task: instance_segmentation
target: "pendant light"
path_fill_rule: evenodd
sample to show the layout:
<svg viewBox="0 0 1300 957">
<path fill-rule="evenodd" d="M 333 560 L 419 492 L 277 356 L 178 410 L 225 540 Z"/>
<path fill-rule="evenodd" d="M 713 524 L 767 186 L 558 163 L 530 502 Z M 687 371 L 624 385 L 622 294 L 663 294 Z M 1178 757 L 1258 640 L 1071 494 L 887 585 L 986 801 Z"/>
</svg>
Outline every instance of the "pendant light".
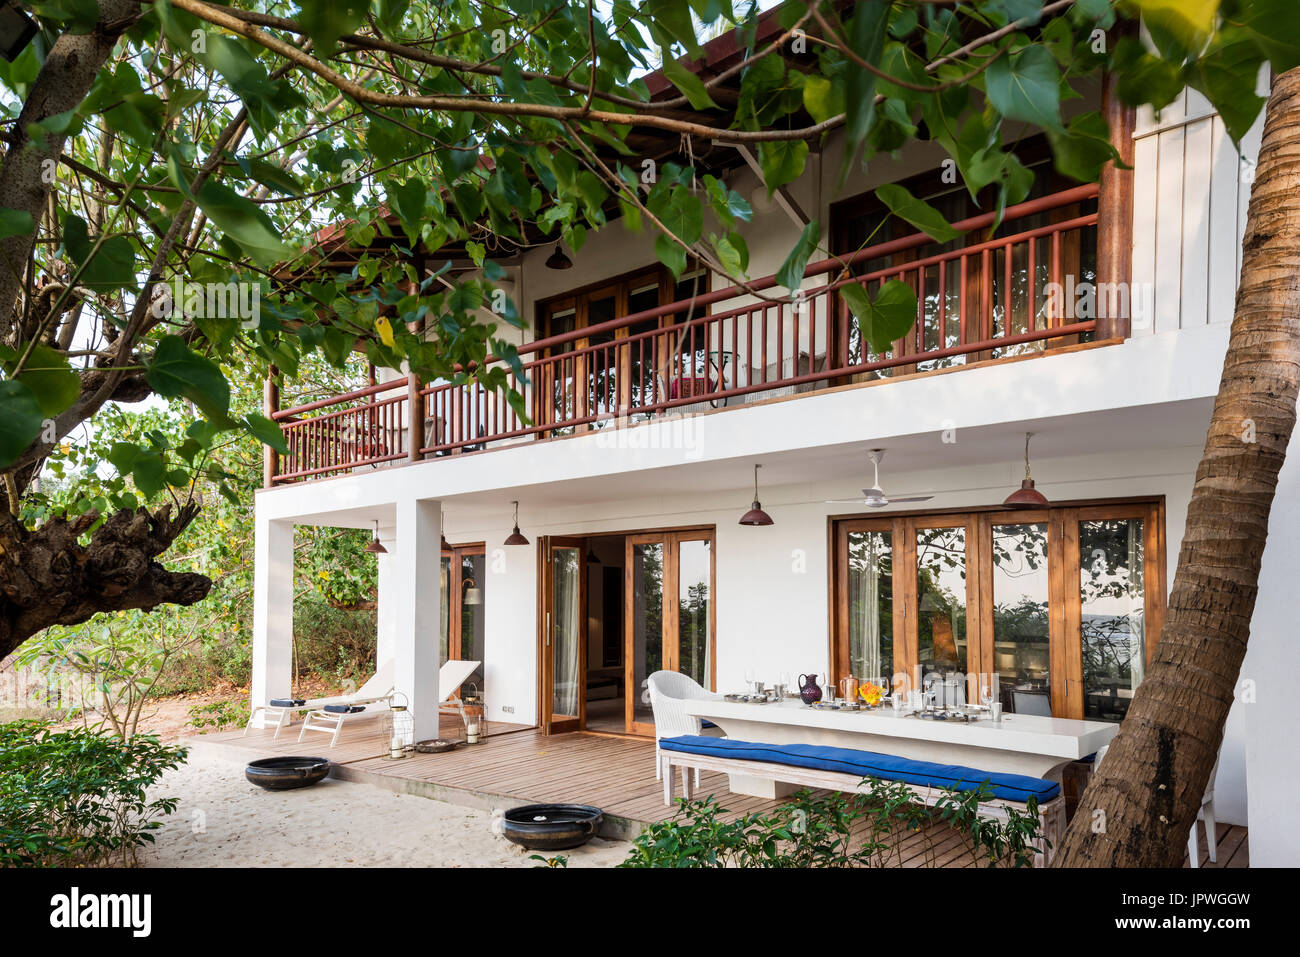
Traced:
<svg viewBox="0 0 1300 957">
<path fill-rule="evenodd" d="M 572 267 L 573 263 L 563 250 L 558 242 L 552 255 L 545 262 L 545 266 L 550 269 L 559 270 L 565 270 Z"/>
<path fill-rule="evenodd" d="M 373 537 L 371 543 L 368 544 L 364 550 L 367 553 L 378 555 L 381 554 L 387 554 L 388 550 L 383 546 L 379 539 L 377 527 L 377 520 L 375 520 L 374 525 Z"/>
<path fill-rule="evenodd" d="M 761 507 L 758 497 L 758 470 L 761 466 L 757 464 L 754 467 L 754 498 L 750 510 L 741 517 L 738 524 L 745 526 L 770 526 L 774 524 L 773 520 Z"/>
<path fill-rule="evenodd" d="M 519 528 L 518 515 L 518 501 L 514 501 L 514 525 L 512 534 L 502 543 L 507 546 L 515 546 L 528 545 L 529 541 L 526 537 L 522 535 Z"/>
<path fill-rule="evenodd" d="M 1030 471 L 1029 454 L 1029 443 L 1032 433 L 1025 433 L 1025 477 L 1022 482 L 1020 488 L 1012 492 L 1002 503 L 1005 508 L 1048 507 L 1050 503 L 1043 494 L 1036 490 Z"/>
</svg>

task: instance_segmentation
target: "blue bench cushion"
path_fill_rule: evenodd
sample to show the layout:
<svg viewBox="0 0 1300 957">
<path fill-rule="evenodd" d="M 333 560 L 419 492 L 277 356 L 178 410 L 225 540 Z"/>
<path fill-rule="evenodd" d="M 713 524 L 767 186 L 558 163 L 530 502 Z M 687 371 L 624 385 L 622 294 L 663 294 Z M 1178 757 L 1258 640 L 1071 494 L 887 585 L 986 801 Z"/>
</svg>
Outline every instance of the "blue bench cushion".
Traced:
<svg viewBox="0 0 1300 957">
<path fill-rule="evenodd" d="M 836 747 L 806 744 L 769 744 L 693 735 L 660 739 L 659 745 L 662 750 L 773 763 L 899 781 L 918 786 L 974 790 L 987 780 L 996 798 L 1023 802 L 1031 795 L 1041 803 L 1055 798 L 1060 792 L 1060 785 L 1047 780 L 1025 775 L 983 771 L 968 767 L 915 760 L 886 754 Z"/>
<path fill-rule="evenodd" d="M 279 699 L 271 699 L 269 703 L 270 707 L 285 708 L 293 708 L 305 705 L 305 699 L 287 699 L 281 698 Z"/>
<path fill-rule="evenodd" d="M 327 705 L 322 709 L 328 713 L 337 714 L 353 714 L 365 711 L 365 706 L 348 705 Z"/>
</svg>

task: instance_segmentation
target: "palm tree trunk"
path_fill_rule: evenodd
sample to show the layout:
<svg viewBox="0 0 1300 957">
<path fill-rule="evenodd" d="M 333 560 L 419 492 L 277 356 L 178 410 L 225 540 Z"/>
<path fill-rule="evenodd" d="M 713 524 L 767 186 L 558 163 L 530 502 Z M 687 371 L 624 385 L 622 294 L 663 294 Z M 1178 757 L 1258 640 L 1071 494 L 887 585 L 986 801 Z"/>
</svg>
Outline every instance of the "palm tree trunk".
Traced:
<svg viewBox="0 0 1300 957">
<path fill-rule="evenodd" d="M 1220 744 L 1246 649 L 1271 508 L 1280 471 L 1296 421 L 1297 390 L 1300 385 L 1300 68 L 1276 77 L 1266 109 L 1264 133 L 1248 211 L 1240 281 L 1222 377 L 1192 495 L 1166 622 L 1144 678 L 1105 760 L 1084 793 L 1056 860 L 1057 866 L 1179 866 Z"/>
</svg>

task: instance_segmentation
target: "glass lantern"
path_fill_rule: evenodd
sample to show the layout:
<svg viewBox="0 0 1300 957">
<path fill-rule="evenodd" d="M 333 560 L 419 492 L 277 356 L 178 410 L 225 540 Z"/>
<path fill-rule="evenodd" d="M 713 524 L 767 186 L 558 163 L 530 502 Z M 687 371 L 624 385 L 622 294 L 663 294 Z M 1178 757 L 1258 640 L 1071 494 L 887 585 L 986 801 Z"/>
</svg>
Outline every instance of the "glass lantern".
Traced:
<svg viewBox="0 0 1300 957">
<path fill-rule="evenodd" d="M 464 722 L 466 735 L 466 743 L 470 745 L 481 743 L 486 737 L 486 710 L 485 703 L 481 694 L 475 686 L 473 693 L 465 695 L 462 699 L 461 708 L 461 714 Z"/>
<path fill-rule="evenodd" d="M 404 694 L 397 692 L 390 703 L 389 710 L 383 713 L 380 724 L 380 731 L 385 753 L 390 759 L 402 759 L 414 748 L 414 718 L 409 706 L 409 700 Z"/>
</svg>

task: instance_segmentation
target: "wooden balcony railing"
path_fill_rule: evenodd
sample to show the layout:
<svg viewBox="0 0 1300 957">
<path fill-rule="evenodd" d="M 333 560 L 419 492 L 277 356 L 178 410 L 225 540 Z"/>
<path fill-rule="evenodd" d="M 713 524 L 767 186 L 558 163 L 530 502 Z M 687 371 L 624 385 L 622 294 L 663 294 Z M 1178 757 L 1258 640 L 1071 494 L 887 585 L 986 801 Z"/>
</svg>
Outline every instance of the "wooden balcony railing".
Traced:
<svg viewBox="0 0 1300 957">
<path fill-rule="evenodd" d="M 720 290 L 522 345 L 523 377 L 509 373 L 510 385 L 524 397 L 529 418 L 521 418 L 503 398 L 475 383 L 418 385 L 404 378 L 271 414 L 282 426 L 290 451 L 268 471 L 278 484 L 390 463 L 474 451 L 523 440 L 616 426 L 679 412 L 692 412 L 1070 344 L 1092 335 L 1097 322 L 1063 318 L 1048 290 L 1072 274 L 1075 283 L 1096 281 L 1096 186 L 1089 184 L 1008 208 L 995 237 L 987 237 L 996 217 L 988 213 L 955 224 L 964 236 L 943 246 L 919 232 L 811 265 L 804 274 L 812 282 L 795 302 L 770 301 L 761 294 L 779 287 L 774 276 Z M 871 295 L 892 278 L 906 282 L 918 293 L 917 323 L 883 355 L 870 352 L 838 290 L 849 283 L 861 284 Z"/>
</svg>

